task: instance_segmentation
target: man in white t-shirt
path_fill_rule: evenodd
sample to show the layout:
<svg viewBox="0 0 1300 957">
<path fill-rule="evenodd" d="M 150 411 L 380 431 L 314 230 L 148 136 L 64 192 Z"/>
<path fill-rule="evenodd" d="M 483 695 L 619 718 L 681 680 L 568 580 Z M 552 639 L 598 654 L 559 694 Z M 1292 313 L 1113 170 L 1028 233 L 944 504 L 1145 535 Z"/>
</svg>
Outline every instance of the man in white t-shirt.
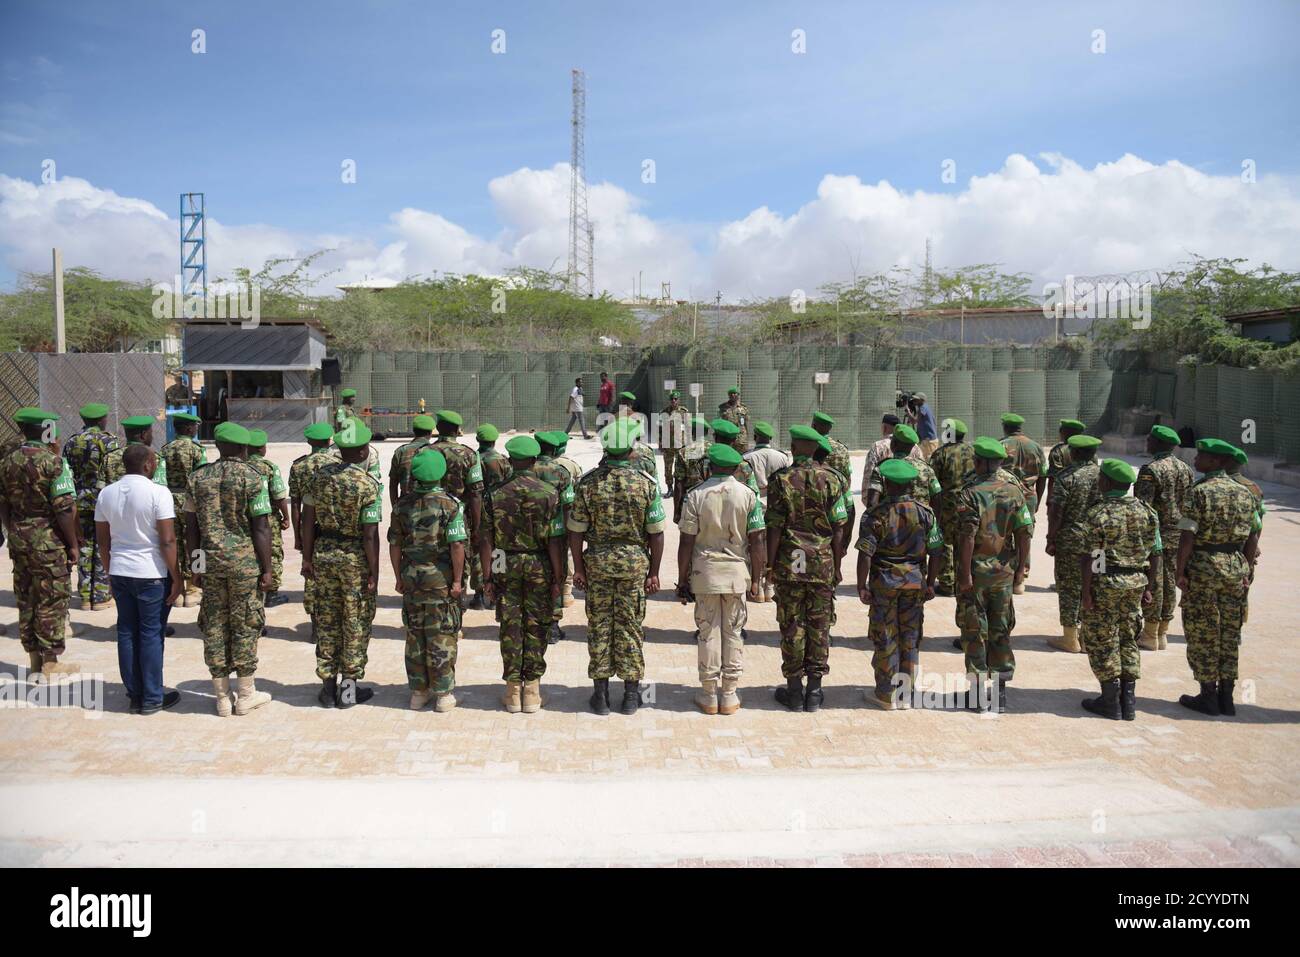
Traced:
<svg viewBox="0 0 1300 957">
<path fill-rule="evenodd" d="M 118 615 L 117 630 L 119 666 L 133 713 L 152 714 L 178 703 L 181 693 L 163 687 L 164 632 L 169 611 L 181 592 L 174 525 L 175 515 L 171 491 L 151 481 L 157 458 L 150 446 L 139 444 L 128 447 L 123 460 L 126 476 L 100 491 L 94 514 L 98 551 L 109 574 Z"/>
<path fill-rule="evenodd" d="M 575 386 L 571 389 L 567 402 L 567 410 L 570 416 L 565 431 L 568 435 L 576 421 L 580 426 L 583 438 L 588 438 L 585 423 L 584 398 L 581 376 L 575 379 Z"/>
</svg>

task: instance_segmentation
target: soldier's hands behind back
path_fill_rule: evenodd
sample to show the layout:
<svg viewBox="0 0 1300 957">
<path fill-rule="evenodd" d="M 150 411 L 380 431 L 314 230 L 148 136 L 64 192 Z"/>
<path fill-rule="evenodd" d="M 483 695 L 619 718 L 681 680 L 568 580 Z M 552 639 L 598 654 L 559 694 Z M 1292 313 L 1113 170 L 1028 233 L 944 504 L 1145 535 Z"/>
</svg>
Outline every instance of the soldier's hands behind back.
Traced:
<svg viewBox="0 0 1300 957">
<path fill-rule="evenodd" d="M 865 585 L 858 585 L 857 591 L 860 602 L 865 605 L 870 605 L 871 601 L 871 596 L 869 588 Z"/>
<path fill-rule="evenodd" d="M 263 592 L 269 592 L 273 590 L 273 577 L 272 573 L 268 571 L 261 574 L 259 578 L 258 589 Z"/>
<path fill-rule="evenodd" d="M 689 605 L 690 597 L 690 593 L 689 586 L 683 582 L 679 582 L 676 587 L 675 592 L 677 598 L 682 605 Z M 751 584 L 750 594 L 753 596 L 755 587 Z"/>
<path fill-rule="evenodd" d="M 648 575 L 645 581 L 645 591 L 647 595 L 654 594 L 660 590 L 660 582 L 658 576 L 654 575 Z"/>
</svg>

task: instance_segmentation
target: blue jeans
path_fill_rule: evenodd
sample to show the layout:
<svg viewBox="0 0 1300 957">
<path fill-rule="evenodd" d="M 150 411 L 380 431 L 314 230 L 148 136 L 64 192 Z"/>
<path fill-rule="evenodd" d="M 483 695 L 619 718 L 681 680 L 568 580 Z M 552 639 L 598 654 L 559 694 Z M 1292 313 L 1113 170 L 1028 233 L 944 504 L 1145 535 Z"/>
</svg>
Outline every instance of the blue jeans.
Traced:
<svg viewBox="0 0 1300 957">
<path fill-rule="evenodd" d="M 165 602 L 171 581 L 170 576 L 162 579 L 143 579 L 115 575 L 110 578 L 118 615 L 117 632 L 119 667 L 129 698 L 143 707 L 160 706 L 163 698 L 163 672 L 164 632 L 170 609 Z"/>
</svg>

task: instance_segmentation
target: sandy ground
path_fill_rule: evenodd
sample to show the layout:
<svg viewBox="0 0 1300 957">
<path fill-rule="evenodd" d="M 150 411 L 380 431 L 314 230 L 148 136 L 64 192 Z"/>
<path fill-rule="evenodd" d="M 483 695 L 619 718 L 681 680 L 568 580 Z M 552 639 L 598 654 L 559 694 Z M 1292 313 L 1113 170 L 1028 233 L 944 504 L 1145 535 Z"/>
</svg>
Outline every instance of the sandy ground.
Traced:
<svg viewBox="0 0 1300 957">
<path fill-rule="evenodd" d="M 317 708 L 313 650 L 301 604 L 298 555 L 287 551 L 285 588 L 293 601 L 270 610 L 257 682 L 276 699 L 250 716 L 215 716 L 192 604 L 172 613 L 178 633 L 166 645 L 166 680 L 185 694 L 175 710 L 148 717 L 129 715 L 117 671 L 113 611 L 73 609 L 68 658 L 83 669 L 99 707 L 26 705 L 12 591 L 0 592 L 0 618 L 9 628 L 0 646 L 0 797 L 0 864 L 334 863 L 540 864 L 807 863 L 1041 864 L 1300 863 L 1300 674 L 1292 556 L 1300 550 L 1299 492 L 1266 485 L 1269 511 L 1242 658 L 1241 706 L 1236 720 L 1203 718 L 1176 705 L 1178 694 L 1193 690 L 1178 619 L 1167 652 L 1144 653 L 1136 723 L 1112 723 L 1086 715 L 1078 702 L 1096 689 L 1085 657 L 1053 651 L 1044 642 L 1057 623 L 1049 561 L 1037 536 L 1027 595 L 1017 599 L 1017 672 L 1010 714 L 984 717 L 950 710 L 876 711 L 862 701 L 871 674 L 866 609 L 842 585 L 825 707 L 816 715 L 790 714 L 772 700 L 780 663 L 774 604 L 751 605 L 741 712 L 731 717 L 701 715 L 690 703 L 697 676 L 690 610 L 672 600 L 677 536 L 669 525 L 661 592 L 648 604 L 646 656 L 651 704 L 634 717 L 589 714 L 585 616 L 581 599 L 566 616 L 567 640 L 549 650 L 543 713 L 507 715 L 499 706 L 500 660 L 491 612 L 467 612 L 458 670 L 460 708 L 448 714 L 407 711 L 400 604 L 385 557 L 366 682 L 378 690 L 372 702 L 345 712 Z M 928 606 L 921 668 L 940 680 L 958 681 L 962 657 L 952 646 L 954 601 L 940 597 Z M 283 444 L 270 451 L 283 470 L 304 448 Z M 594 443 L 575 440 L 576 457 L 586 468 L 598 458 Z M 11 582 L 8 555 L 0 557 L 0 581 Z M 398 442 L 380 445 L 385 462 Z"/>
</svg>

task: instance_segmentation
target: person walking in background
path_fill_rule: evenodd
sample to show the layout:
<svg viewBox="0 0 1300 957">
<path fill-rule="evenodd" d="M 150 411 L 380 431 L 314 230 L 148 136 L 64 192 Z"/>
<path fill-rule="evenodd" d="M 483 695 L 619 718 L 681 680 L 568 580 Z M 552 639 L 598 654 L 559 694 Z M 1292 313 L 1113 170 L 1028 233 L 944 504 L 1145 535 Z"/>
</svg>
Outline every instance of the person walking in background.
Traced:
<svg viewBox="0 0 1300 957">
<path fill-rule="evenodd" d="M 919 437 L 919 444 L 923 456 L 928 461 L 930 456 L 939 445 L 939 439 L 934 414 L 928 404 L 927 395 L 923 392 L 916 392 L 912 409 L 913 426 Z"/>
<path fill-rule="evenodd" d="M 609 379 L 606 372 L 600 372 L 601 379 L 598 396 L 598 413 L 614 413 L 614 401 L 615 385 L 613 381 Z"/>
<path fill-rule="evenodd" d="M 584 439 L 589 437 L 586 430 L 585 421 L 584 402 L 581 376 L 575 379 L 575 384 L 570 392 L 567 402 L 567 410 L 570 416 L 565 430 L 566 435 L 571 431 L 575 421 L 580 425 L 581 432 Z"/>
<path fill-rule="evenodd" d="M 173 492 L 152 481 L 157 456 L 148 445 L 133 445 L 126 450 L 123 461 L 127 474 L 98 493 L 94 515 L 98 552 L 108 570 L 117 609 L 117 634 L 119 667 L 133 713 L 148 715 L 173 706 L 180 700 L 180 692 L 163 688 L 164 633 L 170 609 L 181 593 L 182 581 L 178 563 Z"/>
</svg>

